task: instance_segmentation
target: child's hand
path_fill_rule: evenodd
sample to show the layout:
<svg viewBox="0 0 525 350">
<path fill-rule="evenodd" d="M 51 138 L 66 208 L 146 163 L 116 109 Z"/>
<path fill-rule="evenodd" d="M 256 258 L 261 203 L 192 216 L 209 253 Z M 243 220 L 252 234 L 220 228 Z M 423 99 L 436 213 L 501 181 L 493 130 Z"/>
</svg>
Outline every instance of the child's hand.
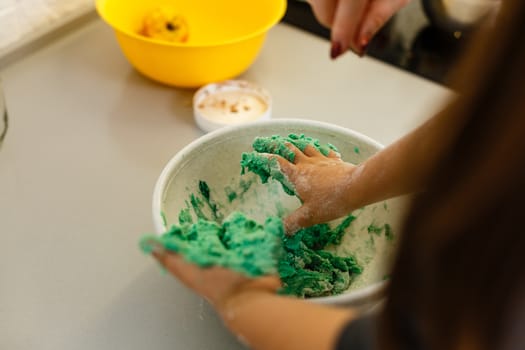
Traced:
<svg viewBox="0 0 525 350">
<path fill-rule="evenodd" d="M 305 148 L 304 153 L 289 143 L 289 148 L 295 152 L 295 158 L 293 164 L 281 157 L 275 156 L 279 163 L 282 171 L 294 185 L 297 194 L 303 203 L 301 207 L 289 215 L 284 221 L 286 232 L 290 234 L 301 228 L 328 221 L 341 217 L 355 209 L 354 204 L 359 202 L 347 194 L 352 184 L 353 176 L 359 168 L 349 163 L 342 161 L 339 155 L 333 151 L 326 157 L 310 145 Z"/>
<path fill-rule="evenodd" d="M 262 292 L 275 293 L 281 285 L 280 280 L 277 276 L 266 276 L 258 278 L 250 278 L 232 270 L 221 267 L 215 266 L 207 268 L 201 268 L 194 264 L 188 262 L 180 255 L 164 251 L 160 252 L 153 252 L 154 257 L 173 275 L 190 288 L 210 302 L 219 312 L 222 312 L 230 299 L 239 295 L 244 292 L 249 292 L 258 291 Z"/>
</svg>

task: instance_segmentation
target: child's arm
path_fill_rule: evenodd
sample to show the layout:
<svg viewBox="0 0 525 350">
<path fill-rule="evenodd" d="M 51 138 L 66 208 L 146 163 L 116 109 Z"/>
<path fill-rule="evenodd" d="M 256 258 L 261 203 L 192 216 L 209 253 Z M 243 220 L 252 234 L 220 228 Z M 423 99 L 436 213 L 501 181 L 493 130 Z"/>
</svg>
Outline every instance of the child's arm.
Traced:
<svg viewBox="0 0 525 350">
<path fill-rule="evenodd" d="M 343 216 L 354 210 L 366 205 L 400 195 L 416 192 L 424 189 L 429 175 L 439 159 L 446 151 L 461 129 L 463 121 L 454 114 L 444 111 L 392 144 L 357 166 L 344 162 L 333 153 L 326 157 L 311 147 L 302 152 L 290 145 L 296 154 L 293 164 L 276 155 L 282 170 L 294 185 L 296 192 L 303 202 L 302 206 L 285 219 L 286 232 L 292 233 L 300 228 L 327 221 Z"/>
</svg>

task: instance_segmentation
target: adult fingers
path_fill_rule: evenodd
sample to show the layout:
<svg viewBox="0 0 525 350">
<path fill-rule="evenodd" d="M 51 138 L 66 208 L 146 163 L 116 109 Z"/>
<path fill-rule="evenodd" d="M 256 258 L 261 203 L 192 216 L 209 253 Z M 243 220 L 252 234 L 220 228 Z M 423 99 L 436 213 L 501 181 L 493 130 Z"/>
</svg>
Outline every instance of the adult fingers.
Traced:
<svg viewBox="0 0 525 350">
<path fill-rule="evenodd" d="M 325 26 L 329 28 L 333 25 L 332 24 L 337 3 L 338 0 L 309 0 L 307 1 L 312 8 L 315 16 L 320 23 Z"/>
<path fill-rule="evenodd" d="M 364 17 L 363 18 L 357 38 L 357 45 L 361 47 L 365 48 L 373 37 L 395 13 L 407 4 L 411 0 L 372 0 Z"/>
<path fill-rule="evenodd" d="M 331 51 L 331 57 L 334 59 L 350 48 L 351 50 L 360 55 L 364 52 L 362 47 L 356 44 L 356 38 L 364 13 L 367 8 L 368 0 L 339 0 L 336 8 L 332 26 L 331 35 L 332 46 Z"/>
</svg>

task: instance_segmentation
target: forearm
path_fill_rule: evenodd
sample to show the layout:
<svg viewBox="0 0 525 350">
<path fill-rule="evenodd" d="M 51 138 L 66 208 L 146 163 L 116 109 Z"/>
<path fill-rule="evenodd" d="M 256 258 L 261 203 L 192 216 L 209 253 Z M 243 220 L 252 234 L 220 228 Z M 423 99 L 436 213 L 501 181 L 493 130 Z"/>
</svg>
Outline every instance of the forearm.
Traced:
<svg viewBox="0 0 525 350">
<path fill-rule="evenodd" d="M 277 350 L 281 349 L 292 350 L 296 349 L 305 350 L 310 349 L 314 350 L 333 349 L 340 332 L 346 323 L 356 317 L 356 313 L 349 309 L 340 309 L 318 305 L 302 300 L 278 295 L 265 291 L 259 291 L 255 290 L 241 293 L 230 298 L 219 311 L 222 316 L 227 327 L 251 348 L 262 350 Z"/>
<path fill-rule="evenodd" d="M 408 134 L 368 159 L 356 168 L 352 175 L 352 180 L 348 196 L 355 198 L 354 208 L 360 207 L 396 196 L 420 191 L 425 188 L 430 174 L 439 160 L 448 150 L 461 128 L 463 120 L 456 118 L 454 113 L 450 113 L 450 108 L 448 108 Z"/>
</svg>

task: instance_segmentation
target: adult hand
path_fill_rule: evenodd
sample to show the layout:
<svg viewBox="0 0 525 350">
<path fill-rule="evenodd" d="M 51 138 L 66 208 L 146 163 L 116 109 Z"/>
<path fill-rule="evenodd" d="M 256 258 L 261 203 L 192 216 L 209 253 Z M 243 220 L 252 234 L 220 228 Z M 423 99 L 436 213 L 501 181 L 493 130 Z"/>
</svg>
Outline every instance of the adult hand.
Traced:
<svg viewBox="0 0 525 350">
<path fill-rule="evenodd" d="M 232 270 L 221 267 L 215 266 L 207 268 L 201 268 L 194 264 L 185 261 L 181 255 L 162 251 L 153 252 L 154 257 L 173 275 L 176 277 L 188 287 L 206 299 L 221 313 L 224 309 L 230 299 L 239 295 L 245 292 L 251 292 L 255 291 L 271 293 L 275 293 L 281 285 L 280 280 L 277 276 L 266 276 L 258 278 L 250 278 Z"/>
<path fill-rule="evenodd" d="M 331 52 L 331 56 L 333 59 L 350 49 L 359 55 L 363 55 L 371 39 L 388 20 L 394 14 L 411 0 L 307 0 L 312 7 L 315 15 L 320 23 L 327 27 L 331 28 L 331 39 L 332 43 Z"/>
<path fill-rule="evenodd" d="M 331 151 L 329 155 L 325 156 L 309 144 L 302 152 L 292 144 L 286 145 L 295 153 L 294 164 L 279 156 L 273 155 L 279 162 L 282 171 L 294 185 L 297 194 L 302 202 L 302 206 L 288 216 L 284 221 L 286 232 L 290 234 L 301 228 L 328 221 L 341 217 L 356 209 L 359 204 L 359 197 L 350 192 L 355 175 L 359 173 L 358 167 L 349 163 L 344 162 L 337 153 Z"/>
</svg>

